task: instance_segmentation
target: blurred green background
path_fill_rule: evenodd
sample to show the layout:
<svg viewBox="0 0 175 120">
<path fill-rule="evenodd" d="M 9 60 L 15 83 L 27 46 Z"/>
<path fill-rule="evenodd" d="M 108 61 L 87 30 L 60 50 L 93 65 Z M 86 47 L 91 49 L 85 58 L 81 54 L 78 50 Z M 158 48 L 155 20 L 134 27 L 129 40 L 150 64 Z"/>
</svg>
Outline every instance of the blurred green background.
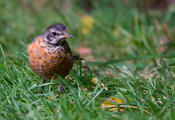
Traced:
<svg viewBox="0 0 175 120">
<path fill-rule="evenodd" d="M 0 119 L 76 119 L 124 119 L 128 120 L 133 119 L 175 119 L 175 91 L 175 66 L 175 4 L 173 0 L 0 0 Z M 36 36 L 43 33 L 48 26 L 57 22 L 63 23 L 67 28 L 68 32 L 72 34 L 75 38 L 67 40 L 72 50 L 80 54 L 85 60 L 86 66 L 78 62 L 65 80 L 59 79 L 63 82 L 65 94 L 59 94 L 58 98 L 53 96 L 58 95 L 57 88 L 59 81 L 49 81 L 44 85 L 46 90 L 42 95 L 39 91 L 42 85 L 41 79 L 35 75 L 29 67 L 26 52 L 27 46 L 33 39 Z M 121 99 L 127 107 L 123 108 L 124 112 L 117 107 L 110 111 L 100 108 L 103 101 L 112 96 Z"/>
<path fill-rule="evenodd" d="M 17 51 L 26 50 L 26 44 L 30 43 L 35 36 L 43 33 L 48 26 L 53 23 L 60 22 L 66 25 L 69 32 L 75 36 L 74 40 L 69 40 L 69 43 L 74 51 L 80 46 L 85 46 L 91 48 L 93 57 L 102 59 L 113 58 L 117 58 L 130 55 L 156 54 L 161 53 L 167 52 L 167 50 L 173 50 L 174 38 L 174 18 L 175 20 L 174 11 L 175 11 L 173 2 L 170 0 L 147 0 L 140 1 L 118 0 L 94 0 L 96 1 L 87 0 L 83 1 L 79 0 L 66 0 L 68 1 L 60 0 L 38 0 L 34 1 L 26 0 L 19 0 L 9 1 L 1 0 L 0 3 L 0 29 L 1 27 L 0 36 L 0 43 L 9 54 L 13 54 Z M 88 31 L 84 35 L 82 31 Z"/>
</svg>

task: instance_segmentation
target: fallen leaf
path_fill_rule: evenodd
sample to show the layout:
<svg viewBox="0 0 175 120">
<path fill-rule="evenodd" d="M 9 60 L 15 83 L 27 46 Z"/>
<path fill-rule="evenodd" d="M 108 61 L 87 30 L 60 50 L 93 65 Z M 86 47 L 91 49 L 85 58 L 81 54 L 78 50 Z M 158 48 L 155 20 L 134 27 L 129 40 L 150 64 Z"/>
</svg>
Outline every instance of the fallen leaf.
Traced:
<svg viewBox="0 0 175 120">
<path fill-rule="evenodd" d="M 109 109 L 109 111 L 114 111 L 118 109 L 116 108 L 113 108 Z"/>
<path fill-rule="evenodd" d="M 89 67 L 87 66 L 86 65 L 86 61 L 84 60 L 80 61 L 82 62 L 82 71 L 85 72 L 89 71 Z"/>
<path fill-rule="evenodd" d="M 124 109 L 119 109 L 120 112 L 124 112 Z"/>
<path fill-rule="evenodd" d="M 102 108 L 111 108 L 107 110 L 110 111 L 117 111 L 124 112 L 124 108 L 129 108 L 140 109 L 136 106 L 129 105 L 125 105 L 121 104 L 125 102 L 117 98 L 113 97 L 109 97 L 110 100 L 104 100 L 102 104 Z M 144 109 L 144 112 L 148 114 L 150 114 L 150 112 Z M 115 103 L 115 102 L 118 104 L 117 106 Z M 113 101 L 110 101 L 111 100 Z"/>
<path fill-rule="evenodd" d="M 87 56 L 92 53 L 92 50 L 91 49 L 86 47 L 81 46 L 76 49 L 76 50 L 78 54 L 80 54 L 81 57 L 83 57 Z"/>
<path fill-rule="evenodd" d="M 108 88 L 107 87 L 104 88 L 107 92 Z"/>
<path fill-rule="evenodd" d="M 91 81 L 93 84 L 97 84 L 98 82 L 98 78 L 94 77 L 94 79 L 93 77 Z M 106 88 L 104 84 L 105 83 L 99 83 L 99 88 L 102 88 L 103 86 L 104 90 L 108 90 L 107 86 Z M 94 88 L 96 87 L 91 87 Z"/>
<path fill-rule="evenodd" d="M 54 101 L 54 97 L 56 98 L 60 96 L 58 95 L 56 95 L 51 97 L 47 99 L 50 100 L 52 101 L 53 99 Z"/>
<path fill-rule="evenodd" d="M 106 107 L 116 107 L 116 105 L 114 104 L 116 102 L 117 104 L 121 104 L 124 103 L 122 100 L 119 99 L 114 97 L 110 97 L 109 99 L 111 100 L 105 100 L 103 101 L 102 106 L 103 107 L 106 108 Z M 109 101 L 112 100 L 112 101 Z M 113 101 L 113 102 L 112 102 Z"/>
<path fill-rule="evenodd" d="M 81 15 L 80 17 L 81 25 L 82 29 L 81 27 L 82 32 L 81 30 L 82 34 L 84 34 L 85 35 L 89 33 L 93 26 L 94 21 L 92 17 L 88 15 Z"/>
<path fill-rule="evenodd" d="M 60 109 L 56 108 L 56 112 L 59 112 L 59 110 Z"/>
<path fill-rule="evenodd" d="M 97 84 L 98 80 L 95 76 L 94 79 L 93 77 L 91 81 L 93 84 Z"/>
<path fill-rule="evenodd" d="M 104 87 L 104 84 L 102 83 L 100 83 L 100 87 Z"/>
<path fill-rule="evenodd" d="M 124 108 L 131 108 L 138 109 L 138 107 L 137 106 L 127 105 L 120 105 L 120 109 L 121 107 Z M 150 114 L 150 112 L 148 110 L 144 109 L 143 111 L 148 114 Z"/>
<path fill-rule="evenodd" d="M 119 109 L 120 112 L 124 112 L 124 109 L 112 108 L 108 110 L 111 111 L 118 111 Z"/>
<path fill-rule="evenodd" d="M 52 97 L 50 97 L 51 102 L 53 99 L 53 95 Z"/>
<path fill-rule="evenodd" d="M 119 35 L 118 27 L 117 29 L 116 27 L 113 31 L 113 35 L 116 37 L 120 36 Z"/>
<path fill-rule="evenodd" d="M 110 108 L 109 111 L 118 111 L 119 110 L 120 112 L 123 112 L 124 111 L 124 109 L 119 109 L 118 106 L 115 105 L 115 101 L 117 104 L 121 104 L 124 103 L 123 101 L 117 98 L 113 97 L 108 98 L 110 99 L 110 100 L 105 100 L 103 101 L 102 106 L 103 108 Z M 111 102 L 110 100 L 112 100 Z M 113 101 L 113 102 L 112 102 Z M 112 108 L 111 108 L 112 107 Z"/>
</svg>

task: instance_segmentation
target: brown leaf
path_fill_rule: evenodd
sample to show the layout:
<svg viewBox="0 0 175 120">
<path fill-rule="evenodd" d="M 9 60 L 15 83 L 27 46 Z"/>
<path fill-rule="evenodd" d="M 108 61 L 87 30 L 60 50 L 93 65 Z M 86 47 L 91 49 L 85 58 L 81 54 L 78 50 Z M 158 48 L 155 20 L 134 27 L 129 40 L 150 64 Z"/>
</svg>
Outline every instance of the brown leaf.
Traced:
<svg viewBox="0 0 175 120">
<path fill-rule="evenodd" d="M 56 96 L 50 96 L 52 97 L 48 98 L 47 99 L 52 101 L 60 96 L 58 95 L 54 95 Z"/>
<path fill-rule="evenodd" d="M 79 47 L 78 47 L 76 51 L 77 51 L 78 55 L 79 53 L 81 57 L 85 57 L 91 54 L 92 52 L 92 50 L 91 49 L 86 47 L 81 46 Z"/>
</svg>

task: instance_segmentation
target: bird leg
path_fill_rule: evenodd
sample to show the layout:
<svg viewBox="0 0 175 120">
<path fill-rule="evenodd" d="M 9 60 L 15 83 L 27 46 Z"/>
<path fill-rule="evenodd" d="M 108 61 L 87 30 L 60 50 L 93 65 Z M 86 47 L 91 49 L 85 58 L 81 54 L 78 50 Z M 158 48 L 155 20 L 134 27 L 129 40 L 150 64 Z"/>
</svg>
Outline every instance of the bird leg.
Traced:
<svg viewBox="0 0 175 120">
<path fill-rule="evenodd" d="M 42 82 L 43 84 L 46 83 L 46 79 L 43 79 Z M 41 87 L 43 92 L 44 89 L 44 86 Z"/>
<path fill-rule="evenodd" d="M 62 84 L 59 84 L 58 87 L 58 91 L 59 93 L 63 93 L 63 89 Z M 46 79 L 43 79 L 42 82 L 43 84 L 46 83 Z M 44 90 L 44 86 L 40 87 L 42 88 L 42 92 L 41 92 L 42 94 Z"/>
</svg>

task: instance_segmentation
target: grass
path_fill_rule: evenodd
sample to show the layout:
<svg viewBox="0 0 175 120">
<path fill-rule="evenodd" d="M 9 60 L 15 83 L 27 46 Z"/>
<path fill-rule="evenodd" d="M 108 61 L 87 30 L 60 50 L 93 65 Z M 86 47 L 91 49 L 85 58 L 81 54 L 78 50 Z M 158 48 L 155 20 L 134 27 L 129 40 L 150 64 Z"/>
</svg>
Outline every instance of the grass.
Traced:
<svg viewBox="0 0 175 120">
<path fill-rule="evenodd" d="M 39 4 L 40 8 L 34 7 L 37 3 L 26 0 L 26 2 L 20 1 L 9 2 L 2 0 L 0 3 L 0 11 L 1 15 L 0 20 L 0 106 L 0 119 L 51 119 L 115 119 L 165 119 L 175 119 L 175 66 L 174 57 L 175 51 L 174 47 L 175 31 L 174 23 L 175 11 L 173 3 L 166 12 L 154 11 L 147 15 L 137 10 L 132 3 L 129 8 L 125 8 L 119 1 L 112 1 L 113 7 L 108 7 L 105 0 L 100 3 L 93 2 L 94 7 L 88 15 L 94 20 L 93 24 L 87 35 L 81 33 L 83 28 L 80 16 L 88 14 L 75 4 L 65 12 L 60 12 L 54 3 Z M 78 46 L 85 46 L 92 49 L 92 53 L 86 57 L 86 66 L 90 69 L 82 71 L 82 67 L 81 63 L 77 62 L 67 78 L 63 79 L 58 76 L 58 81 L 53 80 L 49 81 L 45 84 L 42 84 L 42 79 L 36 76 L 29 67 L 26 52 L 27 46 L 36 35 L 43 33 L 46 27 L 55 22 L 60 22 L 65 24 L 69 32 L 75 36 L 73 40 L 68 41 L 71 47 L 75 51 Z M 129 104 L 138 108 L 123 108 L 124 112 L 116 111 L 111 111 L 101 108 L 102 102 L 112 96 L 124 101 L 123 105 L 129 106 Z M 57 91 L 57 86 L 61 83 L 64 87 L 64 93 L 60 95 Z M 91 82 L 92 78 L 97 78 L 99 83 L 95 84 Z M 43 85 L 45 86 L 45 91 L 42 95 L 40 92 Z M 104 86 L 100 86 L 103 82 Z"/>
</svg>

